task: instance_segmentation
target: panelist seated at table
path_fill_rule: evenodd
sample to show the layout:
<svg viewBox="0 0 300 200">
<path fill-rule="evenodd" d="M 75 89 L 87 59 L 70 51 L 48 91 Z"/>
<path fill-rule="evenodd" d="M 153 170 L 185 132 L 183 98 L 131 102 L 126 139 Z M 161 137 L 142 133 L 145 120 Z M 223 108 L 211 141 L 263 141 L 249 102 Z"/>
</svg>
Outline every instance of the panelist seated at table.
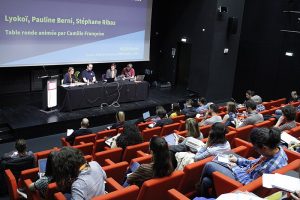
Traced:
<svg viewBox="0 0 300 200">
<path fill-rule="evenodd" d="M 91 83 L 95 83 L 96 81 L 95 73 L 92 71 L 93 67 L 93 64 L 88 64 L 86 69 L 84 71 L 83 70 L 81 74 L 83 81 L 83 82 L 88 83 L 88 82 Z"/>
<path fill-rule="evenodd" d="M 129 63 L 124 69 L 123 67 L 122 74 L 125 78 L 133 78 L 135 75 L 135 71 L 131 63 Z"/>
<path fill-rule="evenodd" d="M 68 70 L 68 72 L 64 75 L 63 84 L 68 84 L 77 82 L 76 79 L 75 75 L 74 74 L 74 69 L 73 67 L 69 67 Z"/>
<path fill-rule="evenodd" d="M 112 63 L 109 69 L 107 69 L 105 77 L 107 79 L 109 79 L 114 78 L 112 79 L 116 78 L 117 74 L 116 64 L 114 63 Z"/>
</svg>

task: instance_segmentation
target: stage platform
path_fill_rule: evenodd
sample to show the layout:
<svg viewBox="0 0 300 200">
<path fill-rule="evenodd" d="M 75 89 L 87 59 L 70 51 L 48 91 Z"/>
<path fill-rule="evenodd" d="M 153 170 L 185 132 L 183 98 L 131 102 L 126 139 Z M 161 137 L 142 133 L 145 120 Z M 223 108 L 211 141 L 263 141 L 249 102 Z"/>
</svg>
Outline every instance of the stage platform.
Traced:
<svg viewBox="0 0 300 200">
<path fill-rule="evenodd" d="M 126 120 L 136 119 L 142 117 L 142 113 L 149 110 L 153 114 L 157 105 L 161 105 L 165 106 L 166 110 L 170 110 L 170 104 L 174 102 L 184 102 L 188 95 L 188 91 L 184 88 L 180 87 L 174 87 L 170 88 L 150 88 L 148 100 L 125 103 L 121 103 L 119 108 L 111 106 L 102 108 L 96 107 L 85 109 L 77 110 L 70 112 L 62 112 L 56 111 L 47 113 L 40 111 L 42 103 L 42 96 L 41 92 L 19 94 L 3 95 L 0 101 L 1 106 L 0 115 L 0 143 L 3 143 L 15 140 L 17 138 L 22 138 L 26 139 L 46 136 L 64 132 L 69 128 L 75 129 L 79 128 L 81 119 L 85 117 L 89 118 L 91 127 L 99 126 L 115 122 L 115 115 L 116 111 L 123 110 L 126 114 Z"/>
</svg>

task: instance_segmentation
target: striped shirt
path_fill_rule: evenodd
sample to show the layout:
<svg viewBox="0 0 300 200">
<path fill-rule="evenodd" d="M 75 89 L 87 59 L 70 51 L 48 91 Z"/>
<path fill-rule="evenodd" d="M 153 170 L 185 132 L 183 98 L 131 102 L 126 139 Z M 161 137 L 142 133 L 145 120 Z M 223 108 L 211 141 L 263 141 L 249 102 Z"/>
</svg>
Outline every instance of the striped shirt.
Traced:
<svg viewBox="0 0 300 200">
<path fill-rule="evenodd" d="M 289 130 L 296 127 L 296 123 L 295 120 L 293 121 L 291 121 L 281 125 L 281 126 L 278 127 L 281 132 L 285 130 Z"/>
<path fill-rule="evenodd" d="M 127 177 L 127 181 L 130 185 L 134 184 L 140 187 L 142 186 L 142 185 L 145 181 L 150 179 L 154 177 L 153 171 L 153 167 L 154 163 L 149 163 L 151 164 L 143 164 L 139 166 L 137 170 Z"/>
<path fill-rule="evenodd" d="M 275 170 L 287 165 L 287 161 L 288 159 L 284 151 L 281 147 L 278 147 L 279 151 L 273 156 L 265 160 L 260 164 L 253 168 L 254 165 L 261 161 L 262 157 L 258 158 L 254 160 L 250 160 L 243 158 L 238 158 L 237 162 L 237 166 L 233 167 L 232 170 L 234 175 L 236 179 L 237 180 L 243 184 L 247 184 L 251 182 L 259 177 L 264 173 L 270 173 L 274 171 Z M 252 170 L 248 170 L 251 169 L 252 167 Z M 246 172 L 248 171 L 249 173 Z"/>
<path fill-rule="evenodd" d="M 48 184 L 52 181 L 53 178 L 51 177 L 44 176 L 42 177 L 35 182 L 34 183 L 34 187 L 37 188 L 35 189 L 39 191 L 42 196 L 42 197 L 46 197 L 46 193 L 48 188 Z"/>
</svg>

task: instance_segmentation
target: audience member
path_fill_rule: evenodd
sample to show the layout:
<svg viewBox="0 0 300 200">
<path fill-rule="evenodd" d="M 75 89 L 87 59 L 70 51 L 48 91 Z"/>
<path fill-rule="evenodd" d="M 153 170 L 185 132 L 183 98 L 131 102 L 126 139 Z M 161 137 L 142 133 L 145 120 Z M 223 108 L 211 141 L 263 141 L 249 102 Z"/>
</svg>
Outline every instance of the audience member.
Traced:
<svg viewBox="0 0 300 200">
<path fill-rule="evenodd" d="M 87 135 L 92 133 L 92 130 L 88 128 L 89 126 L 89 120 L 87 118 L 83 118 L 81 122 L 81 128 L 75 131 L 70 135 L 66 137 L 66 141 L 70 143 L 72 145 L 73 145 L 76 137 L 79 136 Z"/>
<path fill-rule="evenodd" d="M 128 146 L 129 146 L 142 143 L 143 141 L 143 140 L 137 127 L 133 124 L 125 124 L 124 127 L 124 131 L 118 138 L 117 136 L 116 143 L 117 147 L 120 147 L 124 149 Z"/>
<path fill-rule="evenodd" d="M 282 115 L 278 120 L 274 127 L 278 128 L 281 131 L 289 130 L 295 127 L 296 127 L 296 120 L 295 122 L 296 116 L 296 111 L 295 107 L 291 106 L 292 105 L 287 105 L 281 109 L 282 111 Z"/>
<path fill-rule="evenodd" d="M 12 151 L 4 154 L 1 159 L 1 161 L 7 161 L 24 157 L 35 157 L 33 152 L 31 151 L 27 151 L 27 147 L 26 142 L 24 139 L 18 139 L 15 143 L 15 150 Z"/>
<path fill-rule="evenodd" d="M 179 103 L 175 103 L 171 104 L 171 111 L 169 115 L 170 118 L 176 117 L 180 115 L 181 115 L 181 111 Z"/>
<path fill-rule="evenodd" d="M 210 103 L 209 108 L 204 117 L 202 121 L 200 123 L 199 121 L 199 126 L 210 125 L 211 125 L 217 122 L 222 122 L 222 117 L 218 115 L 219 111 L 219 109 L 217 105 L 215 104 L 211 104 Z M 209 118 L 207 117 L 212 116 Z"/>
<path fill-rule="evenodd" d="M 202 114 L 206 113 L 208 109 L 208 107 L 206 99 L 203 97 L 202 97 L 198 100 L 198 104 L 199 106 L 196 110 L 197 113 Z"/>
<path fill-rule="evenodd" d="M 200 196 L 209 197 L 209 188 L 213 187 L 212 172 L 218 171 L 227 176 L 238 181 L 243 184 L 247 184 L 251 182 L 259 177 L 264 173 L 270 173 L 277 169 L 287 165 L 287 161 L 288 159 L 283 149 L 278 146 L 280 142 L 280 131 L 275 128 L 270 129 L 266 128 L 257 129 L 256 128 L 251 131 L 250 136 L 251 143 L 253 144 L 255 149 L 261 155 L 258 159 L 250 160 L 243 158 L 238 158 L 234 155 L 230 156 L 230 164 L 226 167 L 222 165 L 215 162 L 210 162 L 206 164 L 202 172 L 200 182 L 196 185 L 196 189 Z"/>
<path fill-rule="evenodd" d="M 143 164 L 138 167 L 134 172 L 127 177 L 127 183 L 131 185 L 133 184 L 138 185 L 140 188 L 144 182 L 152 178 L 156 178 L 168 176 L 173 172 L 175 168 L 173 165 L 171 155 L 169 151 L 168 145 L 165 139 L 161 138 L 157 136 L 154 136 L 150 141 L 150 152 L 153 157 L 152 160 L 153 161 L 149 164 Z"/>
<path fill-rule="evenodd" d="M 116 123 L 115 123 L 111 126 L 111 130 L 112 129 L 122 128 L 124 126 L 125 120 L 125 113 L 122 111 L 118 111 L 116 114 Z"/>
<path fill-rule="evenodd" d="M 103 194 L 105 194 L 105 184 L 106 174 L 99 164 L 95 161 L 87 163 L 83 156 L 83 153 L 79 150 L 74 148 L 68 147 L 64 147 L 53 157 L 53 176 L 60 190 L 71 195 L 71 199 L 91 199 L 96 196 Z"/>
<path fill-rule="evenodd" d="M 243 122 L 237 127 L 241 127 L 249 125 L 253 125 L 260 122 L 264 121 L 263 115 L 257 112 L 256 109 L 256 103 L 252 100 L 247 100 L 245 104 L 247 114 L 247 118 L 243 120 Z"/>
<path fill-rule="evenodd" d="M 32 191 L 39 191 L 39 192 L 44 199 L 46 197 L 46 193 L 48 188 L 48 184 L 52 182 L 54 182 L 53 175 L 52 164 L 53 166 L 53 159 L 57 152 L 55 151 L 53 151 L 48 155 L 47 160 L 45 174 L 43 175 L 36 181 L 29 186 L 29 189 Z"/>
<path fill-rule="evenodd" d="M 68 84 L 77 82 L 74 74 L 74 69 L 73 67 L 69 67 L 68 70 L 68 72 L 64 75 L 63 84 Z"/>
<path fill-rule="evenodd" d="M 292 91 L 291 93 L 291 97 L 289 102 L 296 102 L 300 101 L 300 97 L 298 96 L 297 91 Z"/>
<path fill-rule="evenodd" d="M 110 78 L 116 78 L 117 74 L 116 64 L 114 63 L 112 63 L 110 68 L 108 69 L 107 69 L 105 78 L 107 79 Z"/>
<path fill-rule="evenodd" d="M 177 145 L 173 145 L 169 146 L 170 151 L 174 153 L 179 152 L 183 152 L 190 151 L 194 153 L 198 152 L 197 151 L 197 149 L 190 149 L 186 144 L 188 140 L 189 142 L 190 138 L 203 139 L 203 135 L 202 134 L 199 130 L 198 124 L 196 120 L 193 118 L 188 118 L 185 123 L 185 127 L 187 131 L 187 136 L 181 143 Z"/>
<path fill-rule="evenodd" d="M 124 69 L 123 67 L 122 74 L 123 76 L 127 78 L 133 78 L 135 75 L 135 71 L 131 63 L 129 63 Z"/>
<path fill-rule="evenodd" d="M 246 98 L 245 102 L 243 103 L 245 104 L 246 101 L 250 100 L 253 95 L 254 97 L 255 92 L 251 90 L 247 90 L 245 94 Z"/>
<path fill-rule="evenodd" d="M 83 81 L 83 82 L 88 83 L 88 82 L 90 83 L 94 83 L 96 82 L 96 78 L 95 74 L 92 70 L 93 68 L 93 64 L 88 64 L 86 69 L 84 71 L 83 70 L 81 74 Z"/>
<path fill-rule="evenodd" d="M 193 100 L 191 99 L 187 99 L 183 110 L 182 109 L 182 114 L 183 114 L 188 118 L 193 118 L 195 117 L 197 113 L 196 114 L 196 110 L 193 106 Z"/>
<path fill-rule="evenodd" d="M 163 108 L 161 108 L 157 110 L 157 115 L 159 119 L 159 120 L 156 121 L 155 126 L 156 127 L 163 127 L 165 125 L 173 123 L 173 122 L 172 118 L 167 118 L 167 114 L 165 109 Z"/>
<path fill-rule="evenodd" d="M 265 106 L 262 104 L 262 100 L 260 96 L 256 95 L 255 95 L 252 97 L 251 98 L 256 104 L 256 111 L 259 112 L 264 111 L 265 110 Z"/>
<path fill-rule="evenodd" d="M 222 123 L 226 124 L 225 125 L 225 126 L 229 126 L 236 127 L 237 121 L 237 111 L 236 104 L 233 102 L 228 102 L 226 106 L 227 112 L 227 113 L 228 114 L 224 115 Z"/>
<path fill-rule="evenodd" d="M 215 156 L 220 153 L 223 153 L 230 150 L 231 148 L 229 142 L 226 140 L 225 135 L 227 132 L 226 128 L 224 124 L 220 122 L 217 122 L 213 124 L 210 130 L 207 143 L 199 149 L 194 158 L 195 161 L 201 160 L 207 157 L 211 156 Z"/>
</svg>

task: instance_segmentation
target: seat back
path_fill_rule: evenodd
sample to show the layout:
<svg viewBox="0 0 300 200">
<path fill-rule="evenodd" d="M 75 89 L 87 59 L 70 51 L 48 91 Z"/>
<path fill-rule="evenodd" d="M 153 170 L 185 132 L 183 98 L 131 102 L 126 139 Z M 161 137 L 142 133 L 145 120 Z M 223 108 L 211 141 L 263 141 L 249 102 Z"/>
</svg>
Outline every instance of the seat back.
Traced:
<svg viewBox="0 0 300 200">
<path fill-rule="evenodd" d="M 88 143 L 90 142 L 95 143 L 96 134 L 87 134 L 89 135 L 77 136 L 74 141 L 74 145 L 80 145 L 81 142 Z"/>
<path fill-rule="evenodd" d="M 92 143 L 85 143 L 87 144 L 76 145 L 72 147 L 78 149 L 82 151 L 84 155 L 92 155 L 93 151 L 93 148 L 94 144 Z"/>
<path fill-rule="evenodd" d="M 204 125 L 206 126 L 201 126 L 199 129 L 201 133 L 202 133 L 204 138 L 207 138 L 209 134 L 210 128 L 211 130 L 211 125 Z"/>
<path fill-rule="evenodd" d="M 98 196 L 91 199 L 93 200 L 135 200 L 137 198 L 139 191 L 139 187 L 135 185 L 132 185 L 123 189 L 117 190 L 104 195 Z"/>
<path fill-rule="evenodd" d="M 185 120 L 185 115 L 178 115 L 180 116 L 172 117 L 173 123 L 178 123 L 182 120 Z"/>
<path fill-rule="evenodd" d="M 265 120 L 265 121 L 255 124 L 254 123 L 254 127 L 258 128 L 265 127 L 269 128 L 275 125 L 275 121 L 273 120 Z"/>
<path fill-rule="evenodd" d="M 252 125 L 246 125 L 248 126 L 241 127 L 236 129 L 236 133 L 237 131 L 236 137 L 242 139 L 246 141 L 249 141 L 250 134 L 251 130 L 255 127 Z"/>
<path fill-rule="evenodd" d="M 156 178 L 145 181 L 142 186 L 139 193 L 137 200 L 144 200 L 163 199 L 167 199 L 168 197 L 168 190 L 173 188 L 177 189 L 183 177 L 184 173 L 183 171 L 175 171 L 169 176 L 160 178 Z"/>
<path fill-rule="evenodd" d="M 48 158 L 49 154 L 53 151 L 57 151 L 59 149 L 55 147 L 56 148 L 51 149 L 38 152 L 34 153 L 36 158 L 36 166 L 38 165 L 38 161 L 39 159 L 43 159 Z"/>
<path fill-rule="evenodd" d="M 122 155 L 123 149 L 121 148 L 113 148 L 111 149 L 95 153 L 94 157 L 94 161 L 98 162 L 101 166 L 106 166 L 105 159 L 109 159 L 116 163 L 121 161 L 120 160 Z"/>
<path fill-rule="evenodd" d="M 209 157 L 204 159 L 190 164 L 185 166 L 183 170 L 184 174 L 184 176 L 179 185 L 179 191 L 188 196 L 190 196 L 195 190 L 195 185 L 200 179 L 200 177 L 202 173 L 202 171 L 206 163 L 212 161 L 213 157 Z"/>
<path fill-rule="evenodd" d="M 18 182 L 18 186 L 22 188 L 23 186 L 24 188 L 25 183 L 23 182 L 27 179 L 31 179 L 29 180 L 34 181 L 36 180 L 38 176 L 39 168 L 37 167 L 35 168 L 28 169 L 21 171 L 21 172 Z"/>
<path fill-rule="evenodd" d="M 124 181 L 125 173 L 129 164 L 125 161 L 106 166 L 103 167 L 104 172 L 105 171 L 108 178 L 111 177 L 115 180 L 120 184 L 122 185 Z"/>
<path fill-rule="evenodd" d="M 5 167 L 5 169 L 10 169 L 11 171 L 14 175 L 17 181 L 19 179 L 20 175 L 23 170 L 30 169 L 35 167 L 35 157 L 33 156 L 26 156 L 24 157 L 13 159 L 6 161 L 2 161 Z"/>
<path fill-rule="evenodd" d="M 143 140 L 146 142 L 150 141 L 151 138 L 155 135 L 159 136 L 161 132 L 161 129 L 163 128 L 159 127 L 153 127 L 155 128 L 148 129 L 144 129 L 141 134 L 142 134 Z"/>
<path fill-rule="evenodd" d="M 151 122 L 142 122 L 137 125 L 137 126 L 140 132 L 141 132 L 151 124 L 153 123 Z"/>
<path fill-rule="evenodd" d="M 297 126 L 291 129 L 290 130 L 290 134 L 295 137 L 297 138 L 300 137 L 300 126 Z"/>
<path fill-rule="evenodd" d="M 47 189 L 45 198 L 46 200 L 50 200 L 54 199 L 54 194 L 59 191 L 59 190 L 56 183 L 55 182 L 53 183 L 48 184 L 48 189 Z"/>
<path fill-rule="evenodd" d="M 263 102 L 262 104 L 265 108 L 267 110 L 271 108 L 271 102 Z"/>
<path fill-rule="evenodd" d="M 62 146 L 71 146 L 71 144 L 67 141 L 65 137 L 61 137 L 63 138 L 60 138 Z"/>
<path fill-rule="evenodd" d="M 162 137 L 175 132 L 173 131 L 175 130 L 179 130 L 180 124 L 181 123 L 171 123 L 173 124 L 164 125 L 162 128 L 160 135 Z"/>
<path fill-rule="evenodd" d="M 284 148 L 284 150 L 288 158 L 288 163 L 290 163 L 294 161 L 295 160 L 300 159 L 300 153 L 295 151 L 294 151 Z"/>
<path fill-rule="evenodd" d="M 93 158 L 95 154 L 95 153 L 103 151 L 105 146 L 106 146 L 105 141 L 105 139 L 98 139 L 100 140 L 96 140 L 94 144 L 93 151 Z"/>
<path fill-rule="evenodd" d="M 128 145 L 124 151 L 122 159 L 122 161 L 128 161 L 126 162 L 130 163 L 132 159 L 137 157 L 137 153 L 135 152 L 139 151 L 139 150 L 144 152 L 147 153 L 149 152 L 149 142 L 145 142 L 143 143 L 129 146 Z"/>
<path fill-rule="evenodd" d="M 9 195 L 11 200 L 19 200 L 20 198 L 18 193 L 17 192 L 17 183 L 15 177 L 11 171 L 12 170 L 9 169 L 5 170 L 5 175 L 7 182 L 8 189 L 9 191 Z"/>
<path fill-rule="evenodd" d="M 226 140 L 230 143 L 231 147 L 235 146 L 233 145 L 234 143 L 234 139 L 236 136 L 236 131 L 232 131 L 228 132 L 225 136 Z"/>
<path fill-rule="evenodd" d="M 270 102 L 271 106 L 277 107 L 281 106 L 281 105 L 286 103 L 286 98 L 280 98 L 282 99 L 274 100 L 273 100 Z"/>
<path fill-rule="evenodd" d="M 140 164 L 146 164 L 151 162 L 152 160 L 152 154 L 151 156 L 150 154 L 145 156 L 139 157 L 132 159 L 130 164 L 134 163 L 135 162 L 139 163 Z"/>
<path fill-rule="evenodd" d="M 117 135 L 117 129 L 110 129 L 112 130 L 107 130 L 101 131 L 97 133 L 96 140 L 100 139 L 104 139 L 106 137 L 112 137 L 116 135 Z"/>
<path fill-rule="evenodd" d="M 243 155 L 240 156 L 247 158 L 250 157 L 252 157 L 256 158 L 260 156 L 255 150 L 253 144 L 247 141 L 243 140 L 239 138 L 235 138 L 234 141 L 234 146 L 236 147 L 243 146 L 247 147 L 247 149 L 244 153 Z"/>
<path fill-rule="evenodd" d="M 67 200 L 63 193 L 61 192 L 56 193 L 54 195 L 54 199 L 57 200 Z"/>
<path fill-rule="evenodd" d="M 23 188 L 25 188 L 26 189 L 27 199 L 32 200 L 40 200 L 41 198 L 38 191 L 37 190 L 33 191 L 30 190 L 30 186 L 33 182 L 31 181 L 33 180 L 28 179 L 24 180 L 24 184 Z"/>
</svg>

